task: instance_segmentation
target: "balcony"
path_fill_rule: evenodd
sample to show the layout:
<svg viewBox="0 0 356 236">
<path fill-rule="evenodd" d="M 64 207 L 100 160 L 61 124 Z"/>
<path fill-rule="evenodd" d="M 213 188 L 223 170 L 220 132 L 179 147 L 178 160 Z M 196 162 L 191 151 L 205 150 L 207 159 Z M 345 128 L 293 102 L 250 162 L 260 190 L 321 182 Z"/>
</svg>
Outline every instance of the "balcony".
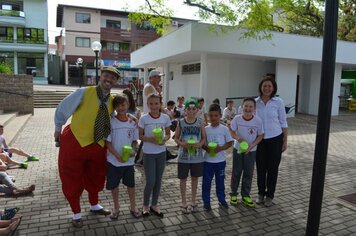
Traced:
<svg viewBox="0 0 356 236">
<path fill-rule="evenodd" d="M 7 26 L 25 26 L 26 24 L 25 13 L 22 11 L 8 10 L 0 9 L 0 25 Z"/>
</svg>

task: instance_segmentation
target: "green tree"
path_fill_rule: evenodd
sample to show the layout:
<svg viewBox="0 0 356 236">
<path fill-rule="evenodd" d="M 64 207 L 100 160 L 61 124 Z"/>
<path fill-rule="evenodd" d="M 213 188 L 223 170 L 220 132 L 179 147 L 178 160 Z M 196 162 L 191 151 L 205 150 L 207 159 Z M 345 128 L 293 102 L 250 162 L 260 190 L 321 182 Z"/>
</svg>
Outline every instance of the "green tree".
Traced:
<svg viewBox="0 0 356 236">
<path fill-rule="evenodd" d="M 197 8 L 197 14 L 200 20 L 212 23 L 212 30 L 225 32 L 228 30 L 245 29 L 243 37 L 260 39 L 272 37 L 270 31 L 276 31 L 315 36 L 323 36 L 324 15 L 323 11 L 325 2 L 324 0 L 219 0 L 181 0 L 186 5 L 192 7 Z M 148 22 L 159 34 L 163 34 L 169 28 L 170 20 L 173 15 L 172 9 L 168 8 L 165 0 L 145 0 L 145 4 L 137 8 L 137 10 L 129 15 L 130 20 L 134 23 L 141 26 Z M 355 41 L 356 21 L 355 11 L 356 7 L 355 0 L 340 0 L 339 19 L 339 38 L 344 40 Z"/>
</svg>

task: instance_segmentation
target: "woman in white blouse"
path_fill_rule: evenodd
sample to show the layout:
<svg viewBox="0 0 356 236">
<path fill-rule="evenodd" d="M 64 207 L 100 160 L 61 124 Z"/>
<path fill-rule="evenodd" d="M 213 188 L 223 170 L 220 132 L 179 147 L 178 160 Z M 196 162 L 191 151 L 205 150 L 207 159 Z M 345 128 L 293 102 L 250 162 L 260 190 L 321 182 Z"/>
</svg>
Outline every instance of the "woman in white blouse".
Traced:
<svg viewBox="0 0 356 236">
<path fill-rule="evenodd" d="M 258 145 L 257 149 L 256 162 L 257 174 L 258 196 L 256 200 L 256 204 L 263 204 L 267 207 L 271 206 L 275 191 L 278 175 L 278 170 L 281 159 L 282 152 L 284 152 L 287 148 L 287 144 L 288 128 L 284 103 L 282 99 L 275 96 L 277 92 L 277 85 L 274 78 L 268 77 L 260 81 L 259 88 L 260 96 L 256 98 L 256 114 L 262 119 L 265 133 L 264 134 L 264 138 Z"/>
</svg>

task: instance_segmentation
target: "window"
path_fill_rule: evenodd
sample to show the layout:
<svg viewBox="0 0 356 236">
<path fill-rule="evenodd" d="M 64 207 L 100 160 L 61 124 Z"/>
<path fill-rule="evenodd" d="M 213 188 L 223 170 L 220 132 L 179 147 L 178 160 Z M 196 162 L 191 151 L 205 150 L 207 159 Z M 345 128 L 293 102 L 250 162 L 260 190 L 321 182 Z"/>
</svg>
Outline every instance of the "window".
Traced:
<svg viewBox="0 0 356 236">
<path fill-rule="evenodd" d="M 90 24 L 91 20 L 90 15 L 89 13 L 76 13 L 76 23 L 85 23 Z"/>
<path fill-rule="evenodd" d="M 78 37 L 76 37 L 76 43 L 75 41 L 76 47 L 88 47 L 89 49 L 90 45 L 90 38 Z"/>
<path fill-rule="evenodd" d="M 103 50 L 115 51 L 122 52 L 128 52 L 130 49 L 130 43 L 126 42 L 110 42 L 104 41 L 102 42 L 103 48 Z"/>
<path fill-rule="evenodd" d="M 20 43 L 25 43 L 42 44 L 45 42 L 44 37 L 44 29 L 32 28 L 17 28 L 17 41 Z"/>
<path fill-rule="evenodd" d="M 106 21 L 106 28 L 117 29 L 121 29 L 121 21 L 107 20 Z"/>
<path fill-rule="evenodd" d="M 200 73 L 200 63 L 196 63 L 194 64 L 183 65 L 182 68 L 182 72 L 183 76 L 185 74 L 196 74 Z"/>
<path fill-rule="evenodd" d="M 0 37 L 6 37 L 7 35 L 7 27 L 0 27 Z"/>
<path fill-rule="evenodd" d="M 137 25 L 137 30 L 153 31 L 155 31 L 155 28 L 150 25 L 149 21 L 144 21 L 141 26 Z"/>
</svg>

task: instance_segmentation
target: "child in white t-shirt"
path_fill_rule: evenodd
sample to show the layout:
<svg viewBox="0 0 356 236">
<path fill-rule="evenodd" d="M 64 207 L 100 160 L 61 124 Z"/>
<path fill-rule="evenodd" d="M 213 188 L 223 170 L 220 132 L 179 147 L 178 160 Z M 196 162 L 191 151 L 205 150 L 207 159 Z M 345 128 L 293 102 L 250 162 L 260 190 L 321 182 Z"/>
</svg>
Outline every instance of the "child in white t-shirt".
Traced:
<svg viewBox="0 0 356 236">
<path fill-rule="evenodd" d="M 162 218 L 163 214 L 158 207 L 158 198 L 160 193 L 161 183 L 166 161 L 166 151 L 165 142 L 170 139 L 170 131 L 171 121 L 168 115 L 160 112 L 161 104 L 160 96 L 151 93 L 147 100 L 147 104 L 150 112 L 142 116 L 139 121 L 139 136 L 141 141 L 144 142 L 143 147 L 143 163 L 146 180 L 146 184 L 144 190 L 143 209 L 142 214 L 145 218 L 150 215 L 150 212 Z M 149 208 L 151 195 L 152 195 L 151 205 Z"/>
<path fill-rule="evenodd" d="M 117 113 L 117 115 L 111 119 L 111 132 L 106 141 L 106 145 L 109 151 L 107 159 L 108 163 L 106 188 L 111 191 L 114 204 L 114 208 L 110 216 L 111 219 L 116 220 L 118 217 L 120 211 L 119 196 L 119 185 L 121 178 L 123 183 L 127 187 L 130 203 L 130 211 L 133 216 L 137 218 L 141 217 L 141 213 L 136 206 L 135 195 L 134 159 L 136 146 L 137 146 L 138 132 L 135 121 L 128 118 L 127 114 L 129 106 L 129 101 L 126 95 L 122 94 L 123 95 L 117 95 L 113 100 L 113 106 Z"/>
<path fill-rule="evenodd" d="M 210 198 L 211 186 L 212 179 L 215 177 L 216 189 L 216 193 L 219 201 L 219 205 L 225 208 L 228 208 L 228 205 L 225 199 L 225 185 L 224 183 L 225 179 L 226 155 L 225 150 L 231 147 L 233 143 L 233 140 L 230 134 L 229 129 L 225 126 L 220 124 L 221 110 L 219 105 L 214 103 L 210 105 L 208 115 L 211 123 L 205 127 L 206 135 L 207 139 L 204 148 L 207 152 L 205 154 L 205 159 L 203 175 L 202 194 L 204 205 L 205 210 L 211 210 Z"/>
<path fill-rule="evenodd" d="M 228 107 L 224 108 L 223 115 L 223 119 L 224 121 L 231 120 L 237 115 L 237 111 L 235 107 L 234 106 L 234 102 L 232 100 L 228 100 L 227 102 L 227 106 Z"/>
<path fill-rule="evenodd" d="M 254 203 L 250 196 L 251 186 L 255 162 L 256 160 L 256 154 L 257 144 L 263 139 L 264 133 L 262 120 L 259 117 L 255 116 L 256 103 L 253 98 L 247 98 L 243 100 L 242 107 L 242 115 L 238 115 L 231 121 L 230 128 L 231 135 L 235 139 L 233 153 L 233 167 L 231 179 L 230 205 L 237 205 L 237 192 L 241 176 L 242 174 L 242 183 L 241 190 L 242 202 L 249 207 L 254 207 Z"/>
</svg>

